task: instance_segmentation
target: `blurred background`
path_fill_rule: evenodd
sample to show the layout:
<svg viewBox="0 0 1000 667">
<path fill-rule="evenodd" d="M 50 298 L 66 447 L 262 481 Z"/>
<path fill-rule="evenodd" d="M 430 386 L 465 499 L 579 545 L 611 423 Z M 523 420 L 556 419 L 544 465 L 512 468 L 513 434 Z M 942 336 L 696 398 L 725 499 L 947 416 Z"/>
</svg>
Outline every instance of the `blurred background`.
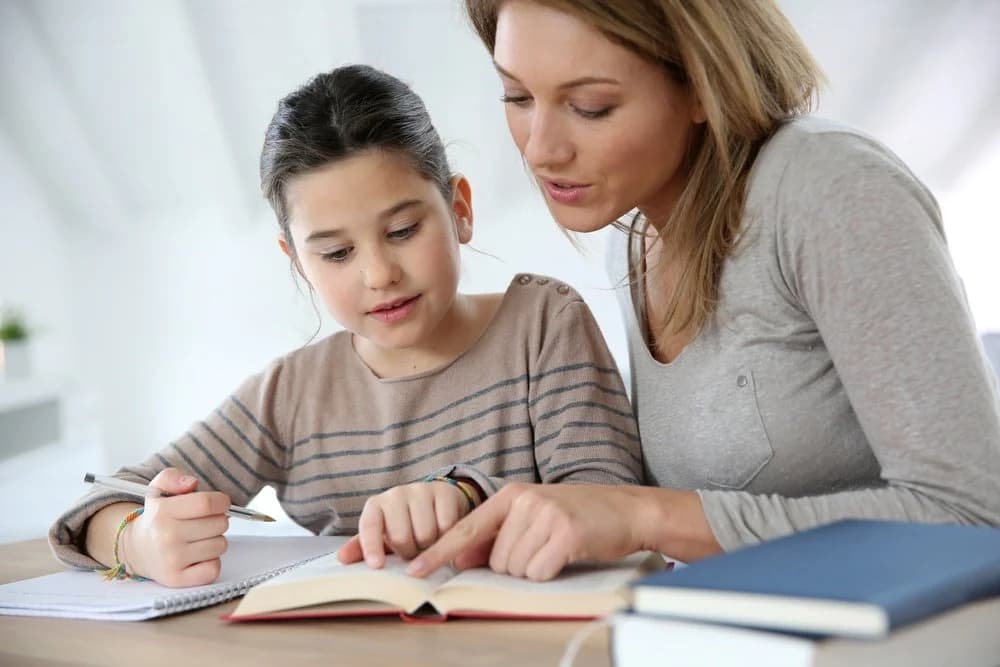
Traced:
<svg viewBox="0 0 1000 667">
<path fill-rule="evenodd" d="M 590 303 L 623 370 L 627 367 L 623 332 L 603 268 L 604 236 L 587 237 L 580 253 L 559 233 L 526 175 L 504 125 L 498 83 L 487 54 L 466 24 L 457 0 L 144 0 L 0 0 L 0 303 L 6 307 L 5 371 L 0 383 L 0 541 L 42 536 L 59 510 L 84 491 L 83 472 L 110 472 L 164 446 L 220 403 L 239 382 L 273 358 L 305 343 L 320 324 L 325 335 L 337 325 L 317 315 L 276 244 L 276 224 L 258 189 L 257 163 L 263 132 L 279 98 L 318 72 L 351 62 L 367 62 L 402 77 L 424 98 L 456 169 L 471 178 L 476 214 L 474 246 L 496 257 L 466 251 L 463 289 L 500 292 L 518 270 L 553 274 L 575 285 Z M 856 125 L 885 142 L 932 189 L 942 208 L 950 246 L 980 332 L 1000 330 L 1000 204 L 996 194 L 1000 174 L 1000 0 L 892 0 L 779 1 L 830 78 L 818 114 Z M 264 493 L 254 504 L 277 513 L 273 494 Z M 25 327 L 18 336 L 17 311 Z"/>
</svg>

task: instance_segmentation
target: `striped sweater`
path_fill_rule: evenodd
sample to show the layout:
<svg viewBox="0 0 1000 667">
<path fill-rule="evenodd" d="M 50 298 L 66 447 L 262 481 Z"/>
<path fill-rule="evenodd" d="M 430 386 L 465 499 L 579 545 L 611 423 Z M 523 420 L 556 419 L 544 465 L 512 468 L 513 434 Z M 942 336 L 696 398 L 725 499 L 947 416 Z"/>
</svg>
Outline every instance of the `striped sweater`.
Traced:
<svg viewBox="0 0 1000 667">
<path fill-rule="evenodd" d="M 545 482 L 640 483 L 642 466 L 637 427 L 618 371 L 591 312 L 576 291 L 550 278 L 522 274 L 513 279 L 490 325 L 473 347 L 445 366 L 414 376 L 379 379 L 354 352 L 350 333 L 342 332 L 286 355 L 246 381 L 207 418 L 193 425 L 183 436 L 138 465 L 120 468 L 115 474 L 124 479 L 146 483 L 168 465 L 199 478 L 199 488 L 226 492 L 235 504 L 244 505 L 267 484 L 274 487 L 283 508 L 293 520 L 317 534 L 354 534 L 365 500 L 394 486 L 453 471 L 472 478 L 490 495 L 505 481 Z M 95 490 L 68 508 L 50 528 L 49 539 L 57 559 L 82 569 L 99 567 L 80 550 L 87 519 L 104 506 L 127 498 L 115 491 Z"/>
</svg>

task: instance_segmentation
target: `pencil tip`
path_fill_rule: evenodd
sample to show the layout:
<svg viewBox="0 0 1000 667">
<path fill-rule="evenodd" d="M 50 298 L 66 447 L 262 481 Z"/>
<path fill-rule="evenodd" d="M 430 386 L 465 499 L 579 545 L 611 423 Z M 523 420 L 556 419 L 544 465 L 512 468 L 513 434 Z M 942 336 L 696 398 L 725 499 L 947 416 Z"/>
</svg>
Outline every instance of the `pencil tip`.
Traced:
<svg viewBox="0 0 1000 667">
<path fill-rule="evenodd" d="M 263 520 L 266 522 L 275 522 L 276 520 L 270 516 L 264 515 L 262 519 Z"/>
<path fill-rule="evenodd" d="M 90 473 L 85 473 L 84 481 L 89 483 L 93 483 L 95 478 L 94 474 Z"/>
</svg>

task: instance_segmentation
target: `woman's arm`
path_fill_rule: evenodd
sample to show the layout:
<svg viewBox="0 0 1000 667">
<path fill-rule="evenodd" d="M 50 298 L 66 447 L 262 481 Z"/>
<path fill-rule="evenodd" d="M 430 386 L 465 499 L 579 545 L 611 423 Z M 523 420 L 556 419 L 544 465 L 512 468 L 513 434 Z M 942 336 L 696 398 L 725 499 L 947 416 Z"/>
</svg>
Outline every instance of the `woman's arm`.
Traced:
<svg viewBox="0 0 1000 667">
<path fill-rule="evenodd" d="M 785 281 L 803 309 L 814 320 L 868 442 L 881 467 L 882 486 L 795 498 L 730 491 L 701 491 L 701 499 L 714 532 L 726 549 L 848 517 L 1000 525 L 1000 404 L 959 279 L 948 253 L 938 210 L 931 196 L 898 160 L 875 142 L 847 133 L 814 135 L 787 169 L 778 194 L 778 258 Z"/>
<path fill-rule="evenodd" d="M 634 486 L 547 485 L 513 483 L 506 486 L 456 525 L 411 563 L 408 573 L 422 577 L 453 561 L 461 569 L 487 564 L 495 571 L 538 580 L 552 579 L 568 564 L 583 560 L 610 561 L 641 550 L 659 551 L 681 561 L 692 561 L 720 552 L 720 547 L 709 528 L 696 492 Z"/>
</svg>

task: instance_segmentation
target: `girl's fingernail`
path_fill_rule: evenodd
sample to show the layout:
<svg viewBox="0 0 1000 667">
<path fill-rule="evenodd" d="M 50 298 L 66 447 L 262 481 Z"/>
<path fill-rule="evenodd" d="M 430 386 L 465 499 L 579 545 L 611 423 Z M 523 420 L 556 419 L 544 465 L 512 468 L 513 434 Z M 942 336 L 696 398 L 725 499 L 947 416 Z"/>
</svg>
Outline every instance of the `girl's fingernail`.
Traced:
<svg viewBox="0 0 1000 667">
<path fill-rule="evenodd" d="M 419 557 L 412 561 L 408 567 L 406 571 L 408 575 L 414 576 L 418 576 L 423 574 L 426 566 L 425 562 Z"/>
</svg>

